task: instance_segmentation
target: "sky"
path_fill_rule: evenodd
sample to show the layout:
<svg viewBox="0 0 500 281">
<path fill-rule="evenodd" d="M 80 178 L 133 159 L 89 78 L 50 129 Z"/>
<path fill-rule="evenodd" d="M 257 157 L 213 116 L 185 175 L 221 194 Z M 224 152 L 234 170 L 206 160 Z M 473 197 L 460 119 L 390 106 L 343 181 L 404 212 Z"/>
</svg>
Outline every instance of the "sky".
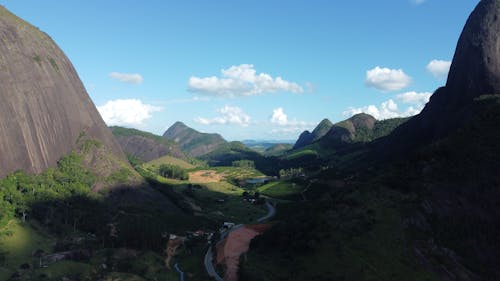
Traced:
<svg viewBox="0 0 500 281">
<path fill-rule="evenodd" d="M 203 132 L 218 132 L 228 140 L 295 140 L 302 131 L 311 130 L 325 117 L 336 123 L 362 111 L 379 119 L 410 116 L 418 113 L 438 87 L 444 85 L 460 32 L 478 0 L 367 0 L 363 1 L 295 0 L 282 1 L 274 0 L 154 0 L 144 1 L 122 0 L 71 0 L 0 0 L 0 4 L 50 35 L 73 63 L 90 96 L 107 124 L 135 128 L 161 135 L 177 120 Z"/>
</svg>

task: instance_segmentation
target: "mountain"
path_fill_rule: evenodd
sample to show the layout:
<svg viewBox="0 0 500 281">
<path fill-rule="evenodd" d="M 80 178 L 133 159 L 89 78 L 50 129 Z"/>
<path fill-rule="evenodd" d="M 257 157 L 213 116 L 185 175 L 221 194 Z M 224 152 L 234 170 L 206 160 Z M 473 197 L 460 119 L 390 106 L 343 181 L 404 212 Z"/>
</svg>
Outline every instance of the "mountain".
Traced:
<svg viewBox="0 0 500 281">
<path fill-rule="evenodd" d="M 317 126 L 313 131 L 312 133 L 308 131 L 305 131 L 301 134 L 293 147 L 293 149 L 297 149 L 303 147 L 312 143 L 316 141 L 326 135 L 333 125 L 329 119 L 323 119 Z"/>
<path fill-rule="evenodd" d="M 411 118 L 389 133 L 394 120 L 386 120 L 373 142 L 362 147 L 364 151 L 354 150 L 344 166 L 335 159 L 329 159 L 328 167 L 320 174 L 309 179 L 310 187 L 301 194 L 309 201 L 282 206 L 277 215 L 275 226 L 267 233 L 253 240 L 251 246 L 254 256 L 244 265 L 240 280 L 305 280 L 312 276 L 318 280 L 444 280 L 475 281 L 500 280 L 500 212 L 499 208 L 500 188 L 500 76 L 500 0 L 481 0 L 468 19 L 458 42 L 446 85 L 438 89 L 420 114 Z M 338 143 L 343 140 L 351 141 L 365 138 L 345 128 L 335 135 Z"/>
<path fill-rule="evenodd" d="M 275 144 L 271 146 L 264 150 L 263 155 L 268 156 L 278 156 L 282 155 L 293 148 L 292 144 L 278 143 L 280 144 Z"/>
<path fill-rule="evenodd" d="M 245 140 L 241 142 L 249 148 L 266 156 L 276 156 L 281 154 L 288 150 L 290 150 L 293 146 L 293 141 L 266 140 L 258 141 L 260 140 Z"/>
<path fill-rule="evenodd" d="M 183 152 L 192 157 L 197 157 L 209 153 L 213 151 L 222 144 L 228 143 L 218 134 L 201 133 L 187 126 L 181 122 L 175 122 L 163 135 L 163 137 L 176 143 L 179 144 Z"/>
<path fill-rule="evenodd" d="M 396 128 L 410 119 L 408 118 L 397 118 L 382 120 L 381 121 L 377 120 L 372 116 L 364 113 L 360 113 L 353 116 L 346 120 L 337 123 L 331 127 L 331 128 L 321 140 L 326 146 L 329 143 L 343 143 L 366 142 L 370 142 L 381 137 L 388 135 Z"/>
<path fill-rule="evenodd" d="M 61 157 L 67 154 L 78 146 L 77 142 L 84 136 L 88 139 L 96 140 L 103 145 L 115 159 L 125 162 L 126 158 L 120 147 L 107 127 L 88 95 L 73 66 L 63 52 L 49 36 L 0 6 L 0 172 L 1 177 L 19 169 L 37 173 L 54 166 Z"/>
<path fill-rule="evenodd" d="M 187 159 L 177 143 L 157 135 L 151 133 L 129 128 L 125 128 L 117 126 L 114 126 L 109 128 L 111 129 L 113 134 L 125 153 L 139 159 L 144 162 L 148 162 L 166 155 L 181 159 Z"/>
<path fill-rule="evenodd" d="M 492 95 L 500 93 L 500 41 L 498 37 L 500 33 L 500 21 L 498 21 L 500 3 L 495 0 L 483 0 L 477 6 L 468 19 L 459 39 L 449 73 L 446 85 L 438 89 L 432 96 L 430 100 L 421 113 L 399 128 L 388 138 L 381 142 L 380 147 L 394 146 L 393 150 L 383 152 L 398 155 L 401 151 L 413 149 L 449 135 L 468 122 L 474 117 L 471 107 L 475 100 L 483 95 Z"/>
</svg>

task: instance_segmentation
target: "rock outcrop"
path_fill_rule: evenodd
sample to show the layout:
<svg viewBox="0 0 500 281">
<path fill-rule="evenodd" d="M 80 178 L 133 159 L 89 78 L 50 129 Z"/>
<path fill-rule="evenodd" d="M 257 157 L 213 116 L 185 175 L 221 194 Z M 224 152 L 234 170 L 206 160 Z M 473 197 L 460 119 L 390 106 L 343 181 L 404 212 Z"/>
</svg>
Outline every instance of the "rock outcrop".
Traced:
<svg viewBox="0 0 500 281">
<path fill-rule="evenodd" d="M 489 95 L 500 94 L 500 0 L 482 0 L 470 15 L 459 39 L 446 84 L 435 92 L 421 113 L 396 130 L 378 146 L 380 154 L 398 155 L 401 151 L 411 149 L 445 137 L 455 131 L 473 118 L 474 114 L 471 110 L 471 106 L 475 99 L 482 95 Z M 384 147 L 392 146 L 391 150 L 385 151 Z"/>
<path fill-rule="evenodd" d="M 72 64 L 50 37 L 0 6 L 0 177 L 19 169 L 31 172 L 39 172 L 57 163 L 58 159 L 75 148 L 78 139 L 83 135 L 89 138 L 98 140 L 120 159 L 127 160 L 90 99 Z"/>
</svg>

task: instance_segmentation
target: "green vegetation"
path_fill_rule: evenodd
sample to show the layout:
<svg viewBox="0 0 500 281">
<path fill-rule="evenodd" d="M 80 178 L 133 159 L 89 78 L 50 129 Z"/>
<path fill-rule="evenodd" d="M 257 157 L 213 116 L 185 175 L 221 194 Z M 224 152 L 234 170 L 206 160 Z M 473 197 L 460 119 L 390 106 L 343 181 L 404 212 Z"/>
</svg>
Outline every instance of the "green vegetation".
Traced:
<svg viewBox="0 0 500 281">
<path fill-rule="evenodd" d="M 218 174 L 222 175 L 225 180 L 236 185 L 238 185 L 240 181 L 243 181 L 247 179 L 261 177 L 265 176 L 263 173 L 256 169 L 249 167 L 211 167 L 210 170 L 215 170 Z"/>
<path fill-rule="evenodd" d="M 39 55 L 35 55 L 34 57 L 33 55 L 33 59 L 40 67 L 41 65 L 41 57 Z"/>
<path fill-rule="evenodd" d="M 147 163 L 146 164 L 145 166 L 149 168 L 159 167 L 161 165 L 172 165 L 180 167 L 187 170 L 192 169 L 194 169 L 196 166 L 192 164 L 181 159 L 170 156 L 167 155 L 157 159 L 151 161 Z"/>
<path fill-rule="evenodd" d="M 292 152 L 291 154 L 287 154 L 285 157 L 286 160 L 293 160 L 301 158 L 314 159 L 318 157 L 318 152 L 314 150 L 308 149 L 303 149 L 305 150 L 300 150 Z"/>
<path fill-rule="evenodd" d="M 49 61 L 52 67 L 57 71 L 59 71 L 59 68 L 57 64 L 53 58 L 49 58 Z"/>
<path fill-rule="evenodd" d="M 300 193 L 306 189 L 307 184 L 304 180 L 298 179 L 290 179 L 292 180 L 276 181 L 272 182 L 264 185 L 258 188 L 257 191 L 264 195 L 274 198 L 283 199 L 293 200 L 297 200 L 301 199 Z"/>
<path fill-rule="evenodd" d="M 255 168 L 255 164 L 254 161 L 248 160 L 236 160 L 238 161 L 233 161 L 232 164 L 233 167 L 250 168 L 254 169 Z"/>
<path fill-rule="evenodd" d="M 438 280 L 431 274 L 427 273 L 425 268 L 416 262 L 411 248 L 406 243 L 406 236 L 400 223 L 401 219 L 399 204 L 404 205 L 400 194 L 385 190 L 370 191 L 371 187 L 358 187 L 338 193 L 330 193 L 320 201 L 284 204 L 279 205 L 276 219 L 278 223 L 264 235 L 256 238 L 252 243 L 252 250 L 248 260 L 242 264 L 242 280 L 384 280 Z"/>
<path fill-rule="evenodd" d="M 181 122 L 176 122 L 166 131 L 163 137 L 172 141 L 177 141 L 181 148 L 183 152 L 190 156 L 195 157 L 205 154 L 214 150 L 220 145 L 227 143 L 219 134 L 215 134 L 201 133 L 187 126 Z"/>
<path fill-rule="evenodd" d="M 45 253 L 51 251 L 50 246 L 54 241 L 55 239 L 39 231 L 40 226 L 36 224 L 24 223 L 17 219 L 12 219 L 5 226 L 0 229 L 0 249 L 5 253 L 4 260 L 0 265 L 0 280 L 7 280 L 13 272 L 17 270 L 22 264 L 27 263 L 31 265 L 38 263 L 38 258 L 33 257 L 32 253 L 37 250 L 43 250 Z"/>
<path fill-rule="evenodd" d="M 189 178 L 188 174 L 185 170 L 178 166 L 173 165 L 161 164 L 159 167 L 159 172 L 160 176 L 167 178 L 183 180 L 187 180 Z"/>
<path fill-rule="evenodd" d="M 131 128 L 127 128 L 116 126 L 111 126 L 110 128 L 112 131 L 113 135 L 117 136 L 140 136 L 154 140 L 159 143 L 161 143 L 168 146 L 171 145 L 175 145 L 175 142 L 169 140 L 157 135 L 139 130 Z"/>
</svg>

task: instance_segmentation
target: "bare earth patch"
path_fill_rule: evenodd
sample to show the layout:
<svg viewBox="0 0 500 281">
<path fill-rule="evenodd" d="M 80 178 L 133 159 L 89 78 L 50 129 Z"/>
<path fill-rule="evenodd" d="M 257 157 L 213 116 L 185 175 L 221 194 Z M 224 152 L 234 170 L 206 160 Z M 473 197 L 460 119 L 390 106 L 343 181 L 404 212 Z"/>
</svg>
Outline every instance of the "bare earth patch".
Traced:
<svg viewBox="0 0 500 281">
<path fill-rule="evenodd" d="M 190 172 L 189 175 L 189 181 L 193 183 L 210 183 L 219 182 L 223 179 L 223 175 L 219 174 L 217 174 L 217 172 L 213 170 L 199 170 L 201 171 Z"/>
</svg>

